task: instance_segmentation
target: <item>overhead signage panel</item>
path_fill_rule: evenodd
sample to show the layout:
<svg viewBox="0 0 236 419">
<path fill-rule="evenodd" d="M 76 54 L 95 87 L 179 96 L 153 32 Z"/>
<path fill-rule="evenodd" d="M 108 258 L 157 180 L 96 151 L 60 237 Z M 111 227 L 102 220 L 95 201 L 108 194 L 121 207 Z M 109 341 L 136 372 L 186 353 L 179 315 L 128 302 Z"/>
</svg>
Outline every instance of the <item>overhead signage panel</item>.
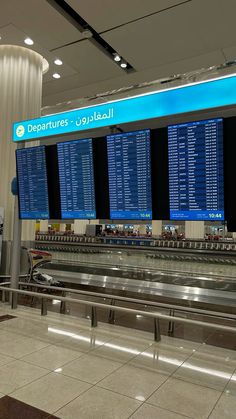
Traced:
<svg viewBox="0 0 236 419">
<path fill-rule="evenodd" d="M 37 139 L 45 137 L 110 126 L 125 123 L 156 118 L 212 108 L 216 108 L 236 104 L 236 75 L 213 80 L 201 82 L 189 85 L 141 95 L 129 98 L 113 101 L 103 104 L 82 108 L 67 112 L 46 116 L 36 119 L 18 122 L 13 124 L 13 132 L 12 137 L 15 142 Z"/>
</svg>

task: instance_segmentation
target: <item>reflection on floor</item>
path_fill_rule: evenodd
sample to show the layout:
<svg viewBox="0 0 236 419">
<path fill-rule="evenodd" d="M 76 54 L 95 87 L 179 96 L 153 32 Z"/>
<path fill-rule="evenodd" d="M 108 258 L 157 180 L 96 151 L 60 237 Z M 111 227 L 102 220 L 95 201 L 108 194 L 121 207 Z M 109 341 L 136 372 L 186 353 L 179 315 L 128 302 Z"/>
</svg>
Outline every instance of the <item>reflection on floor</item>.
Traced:
<svg viewBox="0 0 236 419">
<path fill-rule="evenodd" d="M 236 339 L 232 339 L 232 334 L 223 332 L 219 332 L 209 328 L 204 328 L 200 326 L 194 326 L 185 324 L 175 323 L 173 334 L 173 337 L 192 341 L 200 343 L 206 343 L 228 349 L 236 349 Z M 152 318 L 141 315 L 136 315 L 132 313 L 127 313 L 115 312 L 115 326 L 121 326 L 138 330 L 153 333 L 154 327 L 154 323 Z M 91 318 L 91 308 L 82 304 L 69 303 L 71 304 L 66 304 L 66 314 L 88 320 Z M 105 300 L 105 298 L 97 297 L 90 297 L 71 293 L 67 293 L 67 297 L 84 300 L 83 299 L 110 304 L 110 299 Z M 41 301 L 37 299 L 32 300 L 30 297 L 21 296 L 19 299 L 21 305 L 30 306 L 40 309 L 41 305 Z M 97 311 L 97 318 L 99 323 L 108 323 L 108 309 L 98 308 Z M 60 301 L 56 299 L 47 302 L 48 311 L 51 311 L 59 313 L 60 309 Z M 130 303 L 124 303 L 120 302 L 119 304 L 133 309 L 139 309 L 145 311 L 149 310 L 146 305 Z M 160 320 L 160 326 L 161 334 L 168 336 L 168 320 Z M 199 321 L 199 320 L 212 322 L 216 321 L 210 317 L 195 314 L 193 314 L 188 316 Z M 230 320 L 218 319 L 217 321 L 225 325 L 232 326 L 234 322 Z M 164 314 L 169 314 L 169 310 L 161 309 L 160 311 Z M 179 312 L 180 317 L 185 317 L 187 313 Z"/>
<path fill-rule="evenodd" d="M 236 350 L 224 349 L 204 343 L 163 336 L 161 342 L 155 344 L 151 333 L 100 323 L 96 329 L 91 330 L 89 320 L 70 316 L 66 316 L 51 312 L 47 316 L 41 317 L 37 309 L 22 307 L 13 311 L 16 317 L 0 323 L 0 406 L 10 407 L 3 419 L 16 419 L 14 405 L 19 412 L 31 409 L 32 414 L 29 418 L 45 418 L 54 417 L 68 419 L 116 419 L 120 418 L 169 419 L 234 419 L 236 408 Z M 8 305 L 0 304 L 0 315 L 13 314 Z M 24 413 L 18 413 L 17 419 L 28 417 Z M 227 338 L 236 344 L 235 335 Z"/>
</svg>

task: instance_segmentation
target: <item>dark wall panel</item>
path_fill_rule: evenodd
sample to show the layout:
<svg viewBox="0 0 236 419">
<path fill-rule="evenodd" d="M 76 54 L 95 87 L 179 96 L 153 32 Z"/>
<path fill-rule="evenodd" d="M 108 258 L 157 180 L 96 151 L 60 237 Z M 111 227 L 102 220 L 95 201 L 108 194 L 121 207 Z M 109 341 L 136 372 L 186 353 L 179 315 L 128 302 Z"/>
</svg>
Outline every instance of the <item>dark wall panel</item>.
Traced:
<svg viewBox="0 0 236 419">
<path fill-rule="evenodd" d="M 51 145 L 46 147 L 46 161 L 47 167 L 48 187 L 49 203 L 50 219 L 61 219 L 61 214 L 60 195 L 59 178 L 59 174 L 57 154 L 57 145 Z"/>
<path fill-rule="evenodd" d="M 109 219 L 110 214 L 109 201 L 109 194 L 108 171 L 107 148 L 106 138 L 102 137 L 103 138 L 97 138 L 93 139 L 93 148 L 94 170 L 95 189 L 96 211 L 96 217 L 99 219 Z"/>
<path fill-rule="evenodd" d="M 225 220 L 227 221 L 228 231 L 236 231 L 236 169 L 235 171 L 236 163 L 236 117 L 233 117 L 224 119 L 224 175 L 225 197 Z"/>
<path fill-rule="evenodd" d="M 160 128 L 162 129 L 151 130 L 151 155 L 152 191 L 152 202 L 153 220 L 169 220 L 170 216 L 169 199 L 169 187 L 168 164 L 168 135 L 167 128 Z"/>
</svg>

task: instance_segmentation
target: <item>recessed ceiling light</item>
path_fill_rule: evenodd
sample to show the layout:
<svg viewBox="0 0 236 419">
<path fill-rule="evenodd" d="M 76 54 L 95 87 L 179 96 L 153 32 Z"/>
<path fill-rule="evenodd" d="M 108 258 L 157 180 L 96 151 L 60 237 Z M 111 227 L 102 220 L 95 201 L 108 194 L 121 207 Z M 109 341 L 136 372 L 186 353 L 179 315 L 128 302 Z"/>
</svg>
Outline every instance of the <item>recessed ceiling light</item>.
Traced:
<svg viewBox="0 0 236 419">
<path fill-rule="evenodd" d="M 127 69 L 127 63 L 123 61 L 124 62 L 121 62 L 120 66 L 125 69 L 126 67 Z"/>
<path fill-rule="evenodd" d="M 121 56 L 120 58 L 119 54 L 114 54 L 114 61 L 118 62 L 121 61 Z"/>
<path fill-rule="evenodd" d="M 34 43 L 34 42 L 31 38 L 27 37 L 24 41 L 25 44 L 29 45 L 33 45 Z"/>
<path fill-rule="evenodd" d="M 63 63 L 60 59 L 56 59 L 55 58 L 54 63 L 59 66 L 63 64 Z"/>
<path fill-rule="evenodd" d="M 53 74 L 53 78 L 58 79 L 62 76 L 59 75 L 61 74 L 55 73 Z"/>
<path fill-rule="evenodd" d="M 93 37 L 93 32 L 92 34 L 91 30 L 87 29 L 85 29 L 81 32 L 83 37 L 88 39 Z"/>
</svg>

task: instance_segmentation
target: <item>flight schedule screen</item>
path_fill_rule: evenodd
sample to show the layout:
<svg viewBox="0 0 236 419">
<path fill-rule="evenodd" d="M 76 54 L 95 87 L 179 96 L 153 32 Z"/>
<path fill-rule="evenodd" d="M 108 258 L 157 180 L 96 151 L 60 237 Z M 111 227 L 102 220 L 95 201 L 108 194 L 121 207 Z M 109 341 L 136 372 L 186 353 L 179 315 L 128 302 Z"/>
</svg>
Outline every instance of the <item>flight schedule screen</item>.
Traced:
<svg viewBox="0 0 236 419">
<path fill-rule="evenodd" d="M 168 128 L 169 179 L 170 201 L 170 219 L 177 220 L 224 220 L 224 187 L 223 164 L 223 120 L 219 118 L 170 126 Z"/>
<path fill-rule="evenodd" d="M 96 219 L 95 196 L 94 178 L 93 165 L 93 156 L 92 139 L 84 139 L 82 140 L 71 141 L 57 144 L 59 172 L 60 193 L 61 199 L 61 211 L 62 219 Z"/>
<path fill-rule="evenodd" d="M 111 135 L 107 137 L 108 159 L 109 188 L 110 204 L 110 219 L 123 219 L 146 220 L 152 219 L 151 179 L 150 154 L 150 130 L 138 131 Z"/>
<path fill-rule="evenodd" d="M 19 197 L 20 219 L 49 219 L 49 213 L 48 190 L 47 180 L 45 146 L 38 146 L 40 147 L 25 148 L 16 150 L 17 170 L 19 193 Z"/>
</svg>

